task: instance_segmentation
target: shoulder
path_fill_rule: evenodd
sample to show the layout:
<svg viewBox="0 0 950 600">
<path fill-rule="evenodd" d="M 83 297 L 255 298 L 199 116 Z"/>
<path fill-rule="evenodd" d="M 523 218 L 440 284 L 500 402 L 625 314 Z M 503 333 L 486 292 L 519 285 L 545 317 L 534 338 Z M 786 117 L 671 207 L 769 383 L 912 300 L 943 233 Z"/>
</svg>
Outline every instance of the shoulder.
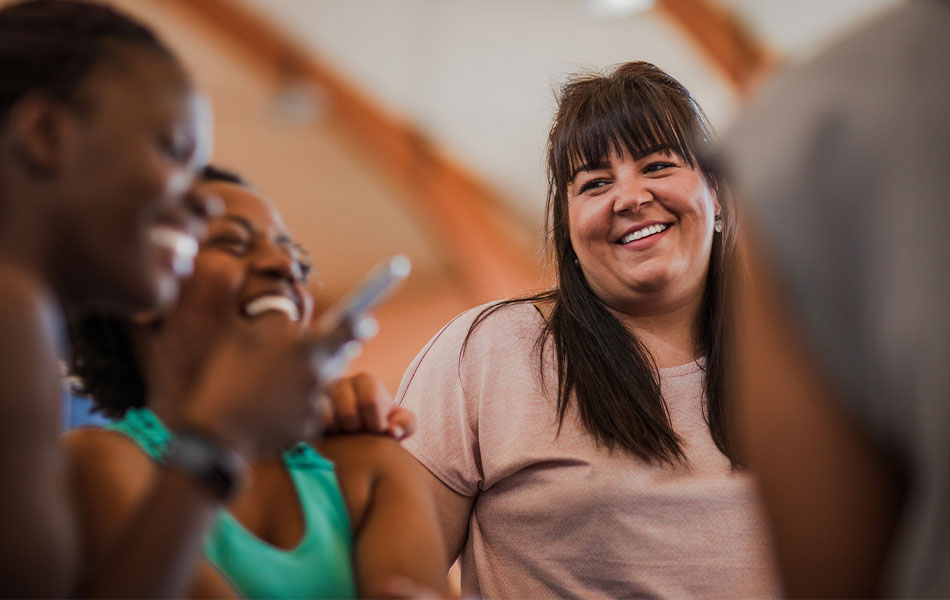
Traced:
<svg viewBox="0 0 950 600">
<path fill-rule="evenodd" d="M 399 443 L 389 436 L 370 434 L 344 434 L 321 439 L 316 445 L 317 449 L 328 459 L 335 464 L 338 470 L 345 468 L 360 468 L 374 472 L 400 465 L 405 461 L 415 461 L 402 447 Z"/>
<path fill-rule="evenodd" d="M 0 261 L 0 365 L 0 426 L 4 433 L 0 437 L 14 439 L 17 444 L 39 439 L 36 432 L 57 431 L 59 416 L 59 373 L 56 367 L 56 357 L 63 352 L 59 345 L 63 329 L 57 306 L 50 293 L 37 281 L 21 270 Z"/>
<path fill-rule="evenodd" d="M 445 326 L 430 342 L 430 346 L 437 346 L 443 349 L 454 346 L 458 351 L 489 347 L 515 348 L 522 341 L 533 343 L 543 328 L 545 321 L 541 311 L 531 301 L 519 302 L 497 301 L 476 307 L 462 313 Z"/>
<path fill-rule="evenodd" d="M 72 472 L 87 486 L 100 486 L 104 489 L 124 491 L 131 493 L 140 492 L 149 482 L 158 467 L 138 447 L 131 439 L 120 433 L 111 430 L 99 428 L 80 428 L 69 432 L 63 436 L 63 444 Z"/>
<path fill-rule="evenodd" d="M 413 495 L 425 489 L 422 467 L 413 457 L 394 440 L 386 436 L 367 434 L 337 435 L 322 439 L 315 444 L 320 453 L 334 463 L 336 477 L 355 531 L 359 531 L 376 502 L 375 498 L 382 489 L 391 501 L 394 493 Z"/>
<path fill-rule="evenodd" d="M 533 356 L 533 349 L 546 321 L 539 309 L 529 302 L 512 302 L 501 301 L 485 304 L 461 313 L 438 332 L 420 352 L 408 367 L 397 395 L 397 401 L 402 398 L 411 382 L 420 379 L 430 384 L 440 382 L 453 388 L 461 381 L 473 377 L 481 380 L 480 374 L 486 368 L 496 369 L 504 365 L 521 367 L 525 357 Z"/>
<path fill-rule="evenodd" d="M 37 325 L 42 326 L 59 325 L 60 321 L 54 300 L 48 289 L 38 280 L 22 270 L 0 260 L 0 322 L 14 326 L 19 325 Z"/>
</svg>

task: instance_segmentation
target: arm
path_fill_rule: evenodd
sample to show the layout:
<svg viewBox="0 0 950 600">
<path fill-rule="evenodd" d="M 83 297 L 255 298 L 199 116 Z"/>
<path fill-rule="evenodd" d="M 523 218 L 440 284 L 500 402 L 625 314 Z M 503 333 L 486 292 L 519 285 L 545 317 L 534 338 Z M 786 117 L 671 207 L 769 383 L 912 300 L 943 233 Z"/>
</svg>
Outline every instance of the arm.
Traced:
<svg viewBox="0 0 950 600">
<path fill-rule="evenodd" d="M 184 474 L 159 468 L 129 440 L 117 433 L 98 430 L 80 430 L 69 433 L 64 439 L 70 466 L 70 484 L 81 536 L 83 553 L 89 565 L 86 593 L 93 596 L 116 597 L 130 595 L 181 596 L 187 587 L 191 597 L 235 597 L 233 590 L 206 561 L 199 560 L 198 553 L 219 505 L 201 486 Z"/>
<path fill-rule="evenodd" d="M 65 467 L 59 444 L 59 415 L 60 399 L 59 378 L 55 361 L 55 337 L 59 329 L 55 309 L 43 301 L 33 286 L 0 266 L 0 419 L 0 481 L 4 490 L 0 497 L 0 595 L 14 597 L 33 596 L 64 597 L 71 593 L 70 586 L 75 577 L 78 557 L 75 548 L 75 532 L 65 486 Z"/>
<path fill-rule="evenodd" d="M 881 593 L 880 585 L 900 508 L 901 496 L 899 481 L 861 429 L 840 410 L 840 398 L 811 355 L 783 308 L 762 264 L 752 260 L 750 287 L 745 291 L 740 354 L 738 417 L 741 443 L 750 467 L 758 475 L 776 540 L 779 561 L 788 594 L 793 597 L 866 597 Z"/>
<path fill-rule="evenodd" d="M 337 464 L 337 473 L 354 527 L 356 567 L 360 592 L 362 596 L 378 596 L 386 594 L 393 579 L 402 578 L 444 595 L 448 592 L 446 573 L 448 569 L 443 540 L 437 521 L 434 499 L 429 493 L 426 483 L 427 471 L 392 439 L 362 435 L 332 438 L 319 442 L 320 451 Z"/>
<path fill-rule="evenodd" d="M 468 536 L 469 525 L 475 497 L 466 496 L 459 494 L 450 488 L 420 464 L 423 474 L 422 478 L 436 508 L 437 517 L 444 543 L 444 548 L 446 559 L 449 564 L 455 561 L 459 556 Z"/>
</svg>

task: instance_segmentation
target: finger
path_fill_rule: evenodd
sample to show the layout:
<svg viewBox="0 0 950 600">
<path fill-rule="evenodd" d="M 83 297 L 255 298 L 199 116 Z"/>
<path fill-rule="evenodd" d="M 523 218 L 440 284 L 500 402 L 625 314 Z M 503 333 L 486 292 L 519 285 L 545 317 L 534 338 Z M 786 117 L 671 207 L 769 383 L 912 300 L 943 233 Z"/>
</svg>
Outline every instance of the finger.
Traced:
<svg viewBox="0 0 950 600">
<path fill-rule="evenodd" d="M 338 381 L 329 389 L 328 398 L 339 430 L 350 432 L 360 430 L 360 415 L 357 406 L 357 396 L 351 378 L 345 378 Z"/>
<path fill-rule="evenodd" d="M 390 412 L 388 416 L 388 423 L 387 432 L 397 440 L 405 439 L 414 433 L 416 429 L 416 418 L 414 413 L 408 409 L 400 406 L 395 406 Z"/>
<path fill-rule="evenodd" d="M 366 373 L 359 373 L 352 378 L 353 384 L 356 394 L 357 405 L 362 422 L 363 428 L 367 431 L 379 433 L 383 432 L 387 425 L 386 415 L 391 411 L 392 400 L 386 389 L 378 379 Z"/>
<path fill-rule="evenodd" d="M 354 338 L 361 341 L 365 341 L 373 338 L 379 333 L 380 327 L 378 322 L 374 317 L 366 315 L 360 318 L 353 324 L 352 333 Z"/>
<path fill-rule="evenodd" d="M 321 394 L 316 402 L 315 411 L 320 422 L 323 423 L 323 434 L 326 435 L 337 431 L 338 425 L 332 403 L 326 394 Z"/>
</svg>

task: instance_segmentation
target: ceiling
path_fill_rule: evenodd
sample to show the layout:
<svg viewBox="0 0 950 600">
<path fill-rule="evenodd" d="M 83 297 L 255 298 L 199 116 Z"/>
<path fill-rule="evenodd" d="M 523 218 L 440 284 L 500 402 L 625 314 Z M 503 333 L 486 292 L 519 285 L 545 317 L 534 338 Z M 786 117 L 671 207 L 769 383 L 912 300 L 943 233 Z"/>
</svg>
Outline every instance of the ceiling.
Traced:
<svg viewBox="0 0 950 600">
<path fill-rule="evenodd" d="M 701 5 L 710 7 L 780 62 L 802 60 L 852 26 L 899 3 L 895 0 L 658 0 L 656 9 L 623 18 L 608 19 L 592 16 L 592 0 L 213 0 L 112 0 L 116 4 L 152 24 L 182 56 L 212 100 L 216 112 L 215 161 L 242 172 L 276 203 L 293 233 L 313 252 L 326 296 L 338 296 L 378 260 L 398 252 L 409 255 L 415 267 L 410 284 L 379 313 L 383 332 L 357 366 L 378 372 L 391 388 L 422 343 L 454 314 L 477 303 L 540 285 L 542 276 L 523 274 L 495 281 L 489 275 L 506 267 L 506 257 L 521 253 L 540 274 L 535 250 L 540 244 L 544 195 L 543 146 L 557 88 L 567 74 L 639 58 L 657 63 L 689 87 L 720 131 L 739 112 L 744 93 L 705 45 L 663 5 Z M 228 31 L 225 18 L 201 18 L 199 8 L 212 5 L 244 14 L 246 23 L 275 33 L 337 78 L 386 123 L 397 123 L 414 148 L 424 148 L 426 161 L 443 160 L 439 178 L 454 177 L 475 195 L 443 193 L 436 206 L 424 199 L 433 177 L 417 164 L 393 171 L 375 152 L 372 127 L 355 137 L 351 121 L 340 118 L 339 95 L 299 70 L 264 60 L 263 38 Z"/>
</svg>

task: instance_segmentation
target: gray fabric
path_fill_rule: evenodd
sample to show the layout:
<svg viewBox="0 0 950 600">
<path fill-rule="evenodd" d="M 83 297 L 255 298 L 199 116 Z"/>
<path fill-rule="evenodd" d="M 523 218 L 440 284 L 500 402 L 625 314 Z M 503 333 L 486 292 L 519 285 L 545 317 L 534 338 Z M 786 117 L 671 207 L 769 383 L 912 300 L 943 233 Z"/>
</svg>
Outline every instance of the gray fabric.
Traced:
<svg viewBox="0 0 950 600">
<path fill-rule="evenodd" d="M 776 81 L 743 117 L 726 140 L 724 156 L 734 175 L 737 194 L 747 201 L 756 234 L 780 269 L 782 289 L 823 365 L 843 391 L 850 411 L 908 468 L 913 492 L 902 529 L 892 593 L 903 596 L 950 596 L 950 341 L 948 268 L 950 220 L 950 1 L 916 0 L 899 7 L 811 62 Z"/>
</svg>

